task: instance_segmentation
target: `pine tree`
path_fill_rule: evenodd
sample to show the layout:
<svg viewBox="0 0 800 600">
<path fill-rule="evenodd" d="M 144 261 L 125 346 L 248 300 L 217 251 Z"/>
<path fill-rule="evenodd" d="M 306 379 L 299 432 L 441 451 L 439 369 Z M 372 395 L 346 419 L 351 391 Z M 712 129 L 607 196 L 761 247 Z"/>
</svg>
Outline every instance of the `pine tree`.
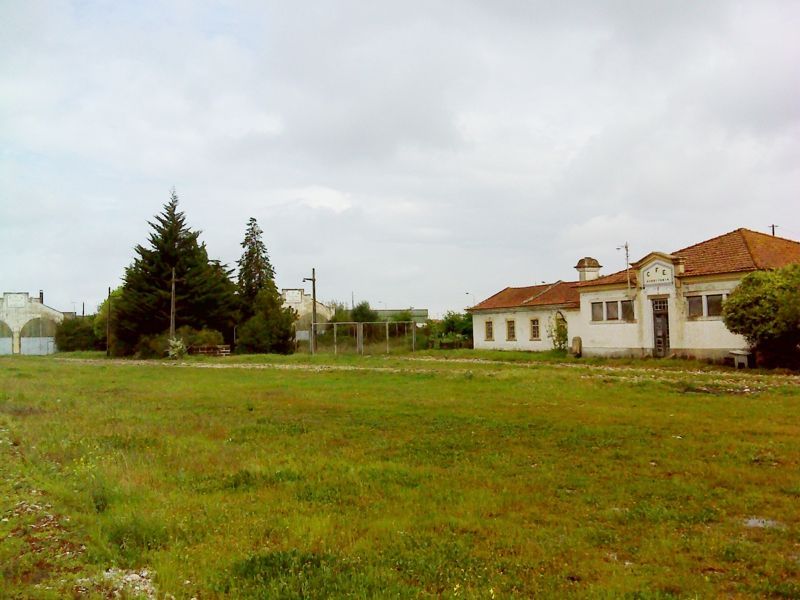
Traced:
<svg viewBox="0 0 800 600">
<path fill-rule="evenodd" d="M 283 308 L 283 301 L 275 283 L 275 272 L 262 239 L 263 232 L 258 225 L 256 219 L 251 217 L 248 222 L 244 239 L 241 244 L 244 251 L 237 263 L 239 267 L 238 280 L 238 290 L 242 322 L 237 341 L 237 350 L 241 352 L 265 352 L 288 353 L 293 352 L 293 325 L 297 314 L 290 308 Z"/>
<path fill-rule="evenodd" d="M 239 268 L 238 275 L 238 290 L 242 315 L 245 320 L 254 314 L 256 298 L 260 291 L 272 283 L 274 287 L 275 271 L 270 261 L 266 247 L 262 239 L 263 232 L 259 226 L 255 218 L 251 217 L 248 222 L 244 239 L 241 244 L 244 251 L 241 257 L 237 262 Z"/>
<path fill-rule="evenodd" d="M 117 353 L 133 353 L 143 337 L 163 334 L 169 327 L 172 270 L 176 271 L 176 327 L 187 325 L 194 328 L 208 327 L 229 335 L 235 322 L 235 287 L 230 278 L 231 271 L 217 261 L 209 259 L 205 244 L 199 242 L 200 232 L 189 229 L 184 213 L 178 211 L 178 197 L 173 189 L 169 202 L 150 225 L 152 229 L 148 239 L 149 245 L 136 245 L 134 262 L 126 269 L 121 296 L 117 304 L 114 326 Z"/>
</svg>

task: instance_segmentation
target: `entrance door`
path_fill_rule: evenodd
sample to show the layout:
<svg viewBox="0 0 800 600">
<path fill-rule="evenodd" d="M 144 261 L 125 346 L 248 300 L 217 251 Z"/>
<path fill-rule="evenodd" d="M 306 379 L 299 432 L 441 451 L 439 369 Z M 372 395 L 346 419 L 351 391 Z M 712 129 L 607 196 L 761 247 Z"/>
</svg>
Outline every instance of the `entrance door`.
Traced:
<svg viewBox="0 0 800 600">
<path fill-rule="evenodd" d="M 667 299 L 652 299 L 654 330 L 654 355 L 657 357 L 666 357 L 669 352 L 669 327 L 668 304 Z"/>
</svg>

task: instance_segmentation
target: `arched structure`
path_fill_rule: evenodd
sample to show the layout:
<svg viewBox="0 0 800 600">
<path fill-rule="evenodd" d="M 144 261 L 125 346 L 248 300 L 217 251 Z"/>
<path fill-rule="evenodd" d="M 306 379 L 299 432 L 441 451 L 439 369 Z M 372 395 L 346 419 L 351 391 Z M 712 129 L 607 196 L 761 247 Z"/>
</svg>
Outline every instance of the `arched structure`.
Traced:
<svg viewBox="0 0 800 600">
<path fill-rule="evenodd" d="M 24 355 L 42 355 L 49 354 L 55 351 L 55 339 L 56 323 L 50 319 L 44 317 L 40 317 L 29 320 L 23 327 L 20 332 L 20 353 Z"/>
<path fill-rule="evenodd" d="M 39 297 L 32 297 L 26 292 L 7 292 L 0 295 L 0 350 L 0 354 L 48 354 L 56 351 L 55 340 L 56 325 L 64 320 L 64 314 L 43 304 L 43 295 L 40 291 Z"/>
<path fill-rule="evenodd" d="M 13 342 L 13 333 L 9 325 L 2 321 L 0 321 L 0 355 L 12 354 Z"/>
</svg>

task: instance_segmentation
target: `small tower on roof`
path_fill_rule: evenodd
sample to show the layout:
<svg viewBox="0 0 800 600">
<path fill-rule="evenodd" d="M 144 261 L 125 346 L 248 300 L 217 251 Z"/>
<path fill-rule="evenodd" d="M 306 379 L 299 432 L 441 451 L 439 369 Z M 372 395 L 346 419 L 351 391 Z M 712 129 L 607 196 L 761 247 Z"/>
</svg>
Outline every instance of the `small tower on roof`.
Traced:
<svg viewBox="0 0 800 600">
<path fill-rule="evenodd" d="M 584 257 L 580 259 L 575 267 L 579 274 L 579 281 L 588 281 L 596 279 L 599 277 L 599 272 L 602 267 L 597 259 L 590 257 Z"/>
</svg>

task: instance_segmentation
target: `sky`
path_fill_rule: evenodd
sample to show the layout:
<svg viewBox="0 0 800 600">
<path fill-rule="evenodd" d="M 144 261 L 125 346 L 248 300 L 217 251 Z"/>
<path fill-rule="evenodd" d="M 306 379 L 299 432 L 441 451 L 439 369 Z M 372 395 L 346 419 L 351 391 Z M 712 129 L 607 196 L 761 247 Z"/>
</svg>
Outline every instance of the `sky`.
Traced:
<svg viewBox="0 0 800 600">
<path fill-rule="evenodd" d="M 304 2 L 167 0 L 149 2 L 0 0 L 0 291 L 45 291 L 45 303 L 58 309 L 92 312 L 110 287 L 116 287 L 174 187 L 191 228 L 201 230 L 210 255 L 234 268 L 248 218 L 258 219 L 281 288 L 298 288 L 316 267 L 320 300 L 369 301 L 374 308 L 428 308 L 433 316 L 467 307 L 506 287 L 578 278 L 574 266 L 583 255 L 598 258 L 606 274 L 625 268 L 624 242 L 634 261 L 655 250 L 668 252 L 743 227 L 800 239 L 800 1 L 645 1 L 428 0 Z"/>
</svg>

